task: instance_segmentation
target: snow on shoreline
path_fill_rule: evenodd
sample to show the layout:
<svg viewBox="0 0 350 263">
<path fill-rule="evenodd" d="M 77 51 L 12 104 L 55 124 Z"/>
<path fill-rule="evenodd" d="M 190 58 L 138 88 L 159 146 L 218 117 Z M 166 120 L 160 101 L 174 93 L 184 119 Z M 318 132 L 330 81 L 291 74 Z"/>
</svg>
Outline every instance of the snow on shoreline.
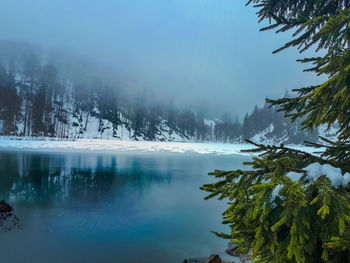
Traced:
<svg viewBox="0 0 350 263">
<path fill-rule="evenodd" d="M 210 154 L 223 155 L 232 155 L 236 154 L 241 155 L 252 155 L 247 153 L 242 153 L 241 150 L 254 148 L 252 145 L 248 144 L 214 143 L 206 142 L 201 143 L 189 142 L 168 142 L 146 141 L 135 141 L 113 140 L 87 139 L 82 139 L 71 141 L 67 140 L 45 139 L 40 140 L 31 138 L 20 139 L 16 139 L 5 137 L 0 137 L 0 150 L 21 150 L 44 151 L 81 151 L 126 152 L 130 151 L 137 152 L 161 152 L 184 153 Z M 312 153 L 314 149 L 301 146 L 294 146 L 293 148 L 305 150 Z"/>
<path fill-rule="evenodd" d="M 134 151 L 143 152 L 162 152 L 185 153 L 212 154 L 224 155 L 233 154 L 242 154 L 239 150 L 252 148 L 251 146 L 246 144 L 235 144 L 213 143 L 200 143 L 178 142 L 161 142 L 139 141 L 108 140 L 90 139 L 81 139 L 73 141 L 61 140 L 13 140 L 0 138 L 0 150 L 18 149 L 25 150 L 29 150 L 50 151 L 55 150 L 62 151 L 104 151 L 109 152 L 113 151 L 120 152 Z"/>
</svg>

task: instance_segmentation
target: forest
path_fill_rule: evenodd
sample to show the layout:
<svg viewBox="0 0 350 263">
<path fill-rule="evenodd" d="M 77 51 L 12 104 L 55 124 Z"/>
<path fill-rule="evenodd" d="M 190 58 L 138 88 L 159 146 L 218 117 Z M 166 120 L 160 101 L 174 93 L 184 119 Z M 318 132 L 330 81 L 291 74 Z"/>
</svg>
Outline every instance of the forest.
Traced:
<svg viewBox="0 0 350 263">
<path fill-rule="evenodd" d="M 127 96 L 119 84 L 106 81 L 95 72 L 89 75 L 89 71 L 81 73 L 76 71 L 68 72 L 66 68 L 52 59 L 45 59 L 45 55 L 29 45 L 18 43 L 8 51 L 0 56 L 0 134 L 7 136 L 24 136 L 72 139 L 83 138 L 125 139 L 155 141 L 165 141 L 177 140 L 231 142 L 241 142 L 262 132 L 266 134 L 266 139 L 287 143 L 301 143 L 305 140 L 317 140 L 317 130 L 310 132 L 300 131 L 300 122 L 293 123 L 274 107 L 270 107 L 266 104 L 261 107 L 256 106 L 252 112 L 245 115 L 244 119 L 240 122 L 237 116 L 233 117 L 228 114 L 223 114 L 219 117 L 205 110 L 195 110 L 188 107 L 175 105 L 172 100 L 164 101 L 155 101 L 149 98 L 146 91 Z M 8 43 L 2 43 L 5 50 L 9 50 Z"/>
</svg>

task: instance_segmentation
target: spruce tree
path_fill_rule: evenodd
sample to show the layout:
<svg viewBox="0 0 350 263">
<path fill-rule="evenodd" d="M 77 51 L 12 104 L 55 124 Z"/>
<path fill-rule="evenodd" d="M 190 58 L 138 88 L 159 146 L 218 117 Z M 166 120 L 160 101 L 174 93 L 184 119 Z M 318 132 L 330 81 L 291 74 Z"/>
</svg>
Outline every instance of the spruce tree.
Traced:
<svg viewBox="0 0 350 263">
<path fill-rule="evenodd" d="M 308 143 L 312 147 L 323 147 L 321 153 L 312 154 L 283 146 L 268 146 L 251 142 L 256 148 L 248 151 L 259 155 L 246 164 L 252 169 L 231 171 L 216 171 L 210 174 L 219 179 L 214 183 L 205 185 L 201 188 L 210 193 L 207 198 L 217 197 L 228 200 L 229 207 L 223 214 L 223 223 L 229 225 L 231 230 L 229 234 L 215 233 L 239 246 L 237 252 L 250 256 L 253 262 L 350 262 L 350 123 L 350 0 L 251 0 L 246 4 L 252 4 L 259 9 L 258 14 L 260 21 L 268 20 L 270 24 L 261 31 L 275 29 L 279 32 L 294 30 L 293 39 L 275 52 L 291 47 L 296 47 L 302 52 L 312 47 L 321 52 L 318 56 L 302 59 L 301 63 L 312 63 L 306 71 L 311 71 L 318 75 L 327 76 L 327 80 L 319 85 L 296 89 L 297 96 L 267 101 L 277 107 L 294 121 L 302 118 L 302 128 L 310 131 L 322 124 L 330 126 L 334 124 L 339 125 L 337 141 L 333 142 L 325 139 L 323 144 Z"/>
<path fill-rule="evenodd" d="M 2 130 L 0 130 L 0 134 L 10 135 L 14 135 L 17 131 L 17 127 L 16 123 L 21 117 L 21 99 L 17 92 L 16 88 L 16 84 L 14 76 L 11 72 L 7 72 L 5 68 L 0 64 L 0 118 L 3 122 Z"/>
</svg>

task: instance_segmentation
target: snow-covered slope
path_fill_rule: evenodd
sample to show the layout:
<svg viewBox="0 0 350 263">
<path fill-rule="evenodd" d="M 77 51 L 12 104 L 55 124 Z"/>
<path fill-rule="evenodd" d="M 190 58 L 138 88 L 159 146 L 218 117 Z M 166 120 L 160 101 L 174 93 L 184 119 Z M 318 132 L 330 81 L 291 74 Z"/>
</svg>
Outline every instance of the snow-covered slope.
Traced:
<svg viewBox="0 0 350 263">
<path fill-rule="evenodd" d="M 291 137 L 296 135 L 299 131 L 287 130 L 287 129 L 280 131 L 276 134 L 273 124 L 270 124 L 267 128 L 250 138 L 251 141 L 258 143 L 266 144 L 271 145 L 278 145 L 282 143 L 285 144 L 303 144 L 303 141 L 310 139 L 306 137 L 301 137 L 300 142 L 296 143 Z M 337 141 L 337 135 L 336 133 L 338 129 L 337 125 L 333 125 L 328 129 L 327 125 L 322 125 L 316 130 L 318 134 L 315 134 L 315 138 L 309 140 L 312 141 L 323 142 L 319 139 L 319 135 L 320 136 L 332 141 Z"/>
<path fill-rule="evenodd" d="M 268 145 L 279 144 L 284 143 L 288 141 L 288 136 L 286 133 L 282 133 L 281 136 L 277 136 L 273 134 L 274 130 L 274 128 L 273 124 L 270 124 L 269 127 L 268 127 L 262 131 L 251 138 L 249 139 L 252 141 L 257 143 L 268 144 Z"/>
<path fill-rule="evenodd" d="M 72 140 L 81 139 L 97 139 L 108 140 L 137 141 L 147 141 L 147 138 L 140 136 L 135 136 L 135 131 L 124 123 L 121 124 L 116 127 L 109 121 L 104 119 L 100 120 L 96 117 L 88 116 L 88 113 L 82 113 L 79 122 L 76 117 L 71 116 L 69 119 L 70 124 L 76 123 L 76 125 L 68 125 L 68 131 L 65 131 L 66 136 L 60 136 L 63 138 Z M 259 143 L 272 145 L 275 144 L 295 144 L 290 137 L 290 131 L 286 130 L 279 131 L 276 136 L 275 128 L 273 124 L 270 124 L 267 128 L 250 138 L 250 140 Z M 155 141 L 178 142 L 193 142 L 197 139 L 190 136 L 182 134 L 168 126 L 165 120 L 162 120 L 157 127 L 158 132 L 155 137 Z M 326 125 L 321 125 L 318 129 L 318 135 L 326 138 L 335 142 L 336 138 L 337 126 L 333 126 L 328 129 Z M 206 119 L 205 124 L 212 129 L 212 134 L 214 134 L 215 121 Z M 18 134 L 23 133 L 23 124 L 19 123 L 18 128 Z M 238 141 L 235 143 L 239 143 L 242 141 Z M 302 144 L 302 142 L 296 144 L 298 144 Z"/>
<path fill-rule="evenodd" d="M 92 139 L 115 140 L 119 140 L 128 141 L 132 140 L 143 141 L 146 139 L 141 136 L 135 136 L 133 129 L 128 127 L 125 123 L 121 124 L 116 127 L 109 121 L 104 119 L 100 120 L 95 117 L 88 117 L 88 121 L 86 121 L 87 115 L 88 114 L 84 114 L 84 116 L 80 122 L 80 124 L 77 122 L 79 126 L 72 126 L 69 132 L 68 138 L 73 139 Z M 173 130 L 172 131 L 163 120 L 158 127 L 159 132 L 156 135 L 156 141 L 190 141 L 189 139 Z M 72 123 L 77 120 L 73 117 L 71 121 Z M 84 127 L 86 122 L 86 128 Z"/>
<path fill-rule="evenodd" d="M 135 130 L 130 127 L 128 119 L 122 117 L 123 122 L 115 127 L 112 122 L 105 119 L 100 119 L 96 116 L 92 116 L 86 112 L 80 112 L 78 116 L 72 112 L 68 112 L 68 119 L 67 124 L 63 124 L 63 128 L 58 127 L 56 138 L 75 140 L 76 139 L 101 139 L 105 140 L 142 141 L 148 140 L 144 136 L 136 135 Z M 161 120 L 156 127 L 155 141 L 175 141 L 179 142 L 194 141 L 196 140 L 185 134 L 181 134 L 178 130 L 172 129 L 168 126 L 166 120 Z M 17 136 L 24 134 L 24 125 L 20 120 L 17 124 L 18 129 L 17 132 Z M 31 137 L 31 135 L 27 135 L 26 137 Z"/>
</svg>

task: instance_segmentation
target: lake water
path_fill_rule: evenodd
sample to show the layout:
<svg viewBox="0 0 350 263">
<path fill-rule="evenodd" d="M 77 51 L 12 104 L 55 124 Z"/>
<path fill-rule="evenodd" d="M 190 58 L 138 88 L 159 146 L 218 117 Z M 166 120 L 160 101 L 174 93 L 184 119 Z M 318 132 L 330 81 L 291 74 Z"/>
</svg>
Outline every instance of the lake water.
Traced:
<svg viewBox="0 0 350 263">
<path fill-rule="evenodd" d="M 104 154 L 91 152 L 49 153 L 40 152 L 0 151 L 0 199 L 5 199 L 14 206 L 23 229 L 0 233 L 1 262 L 5 263 L 106 262 L 182 262 L 184 258 L 203 256 L 224 251 L 227 246 L 227 241 L 218 238 L 208 231 L 227 231 L 229 227 L 221 225 L 221 213 L 225 208 L 225 202 L 215 200 L 203 201 L 205 193 L 199 190 L 200 186 L 213 180 L 207 173 L 215 169 L 237 169 L 248 157 L 237 155 L 186 154 L 166 153 L 145 153 L 129 152 Z"/>
</svg>

